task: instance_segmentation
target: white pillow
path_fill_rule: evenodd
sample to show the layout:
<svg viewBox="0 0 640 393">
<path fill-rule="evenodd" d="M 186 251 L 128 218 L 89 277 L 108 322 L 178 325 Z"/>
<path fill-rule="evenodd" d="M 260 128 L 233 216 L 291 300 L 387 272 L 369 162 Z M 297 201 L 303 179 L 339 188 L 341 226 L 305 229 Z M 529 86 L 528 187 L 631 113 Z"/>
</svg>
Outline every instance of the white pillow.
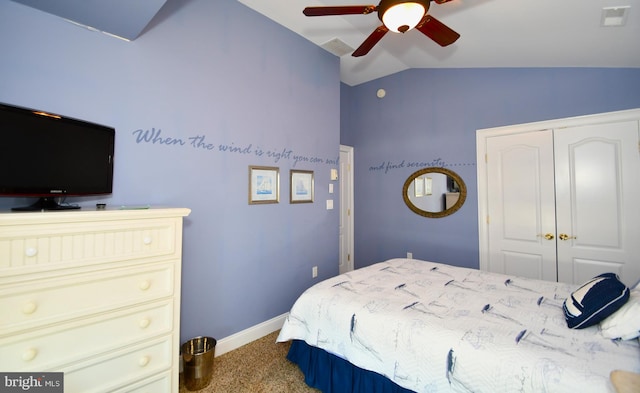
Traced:
<svg viewBox="0 0 640 393">
<path fill-rule="evenodd" d="M 629 300 L 615 312 L 600 322 L 601 333 L 606 338 L 627 340 L 640 337 L 640 289 L 637 285 L 630 293 Z"/>
</svg>

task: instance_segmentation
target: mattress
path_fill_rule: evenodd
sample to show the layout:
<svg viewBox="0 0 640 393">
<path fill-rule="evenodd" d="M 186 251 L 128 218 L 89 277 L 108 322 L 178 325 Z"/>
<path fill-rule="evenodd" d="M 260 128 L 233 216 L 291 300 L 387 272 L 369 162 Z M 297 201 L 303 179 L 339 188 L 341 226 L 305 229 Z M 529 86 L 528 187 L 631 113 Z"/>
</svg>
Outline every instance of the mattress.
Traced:
<svg viewBox="0 0 640 393">
<path fill-rule="evenodd" d="M 640 373 L 640 347 L 637 340 L 612 340 L 603 338 L 597 325 L 581 330 L 568 329 L 561 305 L 576 285 L 528 279 L 412 259 L 392 259 L 325 280 L 306 290 L 294 304 L 278 336 L 278 341 L 301 340 L 349 362 L 357 367 L 383 375 L 401 387 L 417 392 L 567 392 L 571 391 L 600 393 L 612 390 L 609 379 L 610 372 L 616 368 Z"/>
</svg>

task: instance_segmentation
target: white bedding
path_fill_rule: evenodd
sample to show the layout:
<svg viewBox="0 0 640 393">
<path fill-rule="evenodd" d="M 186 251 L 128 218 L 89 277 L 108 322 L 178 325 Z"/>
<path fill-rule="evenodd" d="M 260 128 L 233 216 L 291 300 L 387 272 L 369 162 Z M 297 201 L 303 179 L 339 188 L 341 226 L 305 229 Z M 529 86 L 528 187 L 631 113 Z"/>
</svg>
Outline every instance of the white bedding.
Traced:
<svg viewBox="0 0 640 393">
<path fill-rule="evenodd" d="M 616 368 L 640 373 L 640 348 L 637 340 L 615 341 L 603 338 L 597 326 L 579 330 L 567 329 L 561 303 L 576 286 L 514 277 L 423 261 L 407 259 L 392 259 L 320 282 L 303 293 L 293 306 L 278 337 L 278 341 L 301 340 L 347 360 L 358 367 L 382 374 L 402 387 L 419 392 L 561 392 L 600 393 L 610 391 L 609 373 Z"/>
</svg>

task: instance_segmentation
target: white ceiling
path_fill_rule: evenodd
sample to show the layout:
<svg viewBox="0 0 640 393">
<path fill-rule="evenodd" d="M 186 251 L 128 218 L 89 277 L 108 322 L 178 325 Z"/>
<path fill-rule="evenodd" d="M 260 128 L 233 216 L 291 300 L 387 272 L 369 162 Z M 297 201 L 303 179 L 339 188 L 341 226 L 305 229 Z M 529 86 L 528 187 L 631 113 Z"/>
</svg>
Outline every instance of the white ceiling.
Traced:
<svg viewBox="0 0 640 393">
<path fill-rule="evenodd" d="M 413 30 L 404 34 L 388 33 L 366 56 L 355 58 L 348 53 L 340 57 L 341 81 L 353 86 L 410 68 L 529 67 L 640 67 L 640 0 L 453 0 L 444 4 L 431 3 L 429 13 L 462 36 L 454 43 L 444 49 L 419 32 Z M 260 13 L 320 46 L 330 41 L 337 39 L 356 49 L 380 23 L 376 13 L 361 15 L 306 17 L 301 11 L 307 6 L 365 5 L 370 3 L 354 0 L 239 0 L 237 1 Z M 165 3 L 179 0 L 12 0 L 17 2 L 129 40 L 137 38 Z M 621 27 L 601 27 L 603 7 L 629 6 L 625 25 Z"/>
<path fill-rule="evenodd" d="M 341 80 L 348 85 L 355 85 L 410 68 L 526 67 L 640 67 L 640 0 L 454 0 L 444 4 L 431 3 L 429 13 L 462 36 L 453 45 L 442 48 L 418 31 L 413 30 L 403 34 L 389 33 L 366 55 L 357 59 L 348 54 L 340 58 Z M 380 23 L 376 13 L 361 15 L 306 17 L 301 12 L 307 6 L 324 6 L 376 4 L 355 0 L 237 0 L 249 7 L 319 45 L 337 38 L 356 49 Z M 625 27 L 601 27 L 602 7 L 630 6 Z"/>
</svg>

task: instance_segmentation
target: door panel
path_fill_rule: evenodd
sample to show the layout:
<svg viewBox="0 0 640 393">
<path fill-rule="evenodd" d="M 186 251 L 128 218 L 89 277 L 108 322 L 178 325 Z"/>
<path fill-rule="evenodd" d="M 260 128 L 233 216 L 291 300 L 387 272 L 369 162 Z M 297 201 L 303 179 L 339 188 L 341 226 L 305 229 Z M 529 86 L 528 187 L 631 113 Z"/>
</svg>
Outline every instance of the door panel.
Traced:
<svg viewBox="0 0 640 393">
<path fill-rule="evenodd" d="M 558 242 L 558 281 L 580 283 L 604 272 L 617 272 L 627 285 L 633 285 L 640 277 L 640 265 L 637 258 L 640 253 L 640 232 L 637 225 L 640 220 L 640 160 L 638 149 L 638 121 L 625 122 L 565 128 L 555 131 L 556 195 Z"/>
<path fill-rule="evenodd" d="M 542 277 L 544 269 L 543 253 L 537 254 L 527 254 L 519 252 L 506 251 L 502 253 L 502 257 L 504 260 L 504 274 L 528 277 L 536 277 L 534 278 Z"/>
<path fill-rule="evenodd" d="M 553 135 L 551 129 L 517 134 L 487 138 L 487 194 L 489 229 L 489 271 L 547 280 L 556 281 L 555 206 L 553 168 Z M 545 234 L 550 234 L 552 238 L 546 239 Z"/>
<path fill-rule="evenodd" d="M 596 276 L 605 272 L 609 272 L 616 273 L 623 281 L 627 281 L 624 276 L 624 264 L 619 263 L 617 262 L 593 259 L 575 257 L 570 261 L 572 262 L 573 282 L 577 284 L 586 282 Z M 563 279 L 559 278 L 559 281 L 564 282 L 572 282 L 567 278 Z M 636 282 L 627 283 L 627 285 L 632 285 Z"/>
</svg>

